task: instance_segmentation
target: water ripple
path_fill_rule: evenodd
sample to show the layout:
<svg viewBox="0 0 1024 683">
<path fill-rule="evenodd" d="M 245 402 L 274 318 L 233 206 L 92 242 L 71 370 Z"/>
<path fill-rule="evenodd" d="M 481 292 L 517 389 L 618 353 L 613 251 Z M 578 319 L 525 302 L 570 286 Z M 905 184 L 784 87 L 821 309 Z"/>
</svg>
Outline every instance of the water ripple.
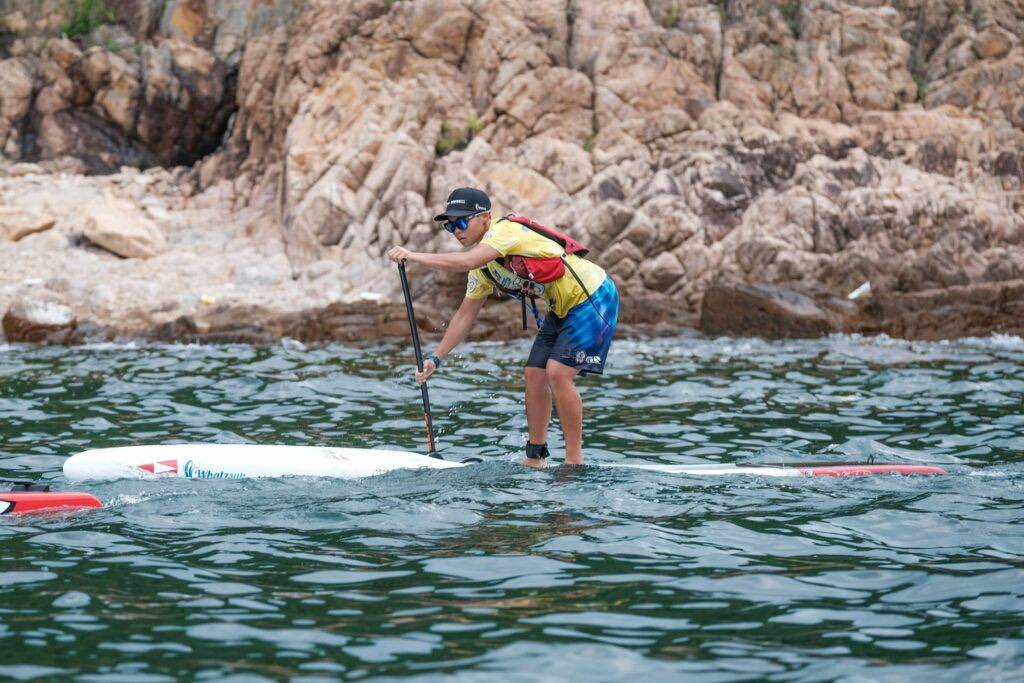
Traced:
<svg viewBox="0 0 1024 683">
<path fill-rule="evenodd" d="M 878 459 L 946 465 L 951 477 L 836 480 L 709 479 L 639 470 L 525 470 L 517 464 L 525 427 L 520 394 L 524 343 L 469 345 L 431 384 L 440 444 L 448 457 L 484 456 L 488 462 L 462 471 L 399 472 L 357 481 L 310 480 L 110 482 L 89 487 L 107 504 L 104 510 L 0 522 L 5 561 L 0 569 L 0 677 L 22 680 L 145 681 L 236 677 L 240 680 L 451 679 L 466 681 L 688 679 L 703 681 L 768 680 L 1013 680 L 1024 663 L 1024 344 L 1019 337 L 999 336 L 934 343 L 840 335 L 817 341 L 772 342 L 689 337 L 617 344 L 607 376 L 580 381 L 587 408 L 587 455 L 592 461 L 669 463 Z M 71 349 L 0 346 L 0 447 L 4 476 L 38 477 L 62 487 L 60 468 L 66 454 L 91 447 L 197 441 L 420 448 L 422 427 L 406 349 L 282 346 L 277 347 L 100 345 Z"/>
</svg>

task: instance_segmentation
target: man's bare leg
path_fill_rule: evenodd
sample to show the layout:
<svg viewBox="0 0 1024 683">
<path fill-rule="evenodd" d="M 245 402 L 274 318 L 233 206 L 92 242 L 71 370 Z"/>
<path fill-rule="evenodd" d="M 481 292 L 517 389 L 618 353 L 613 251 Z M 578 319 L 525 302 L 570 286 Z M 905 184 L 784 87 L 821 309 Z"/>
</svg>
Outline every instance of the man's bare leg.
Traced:
<svg viewBox="0 0 1024 683">
<path fill-rule="evenodd" d="M 582 464 L 582 400 L 574 384 L 577 369 L 549 359 L 546 368 L 547 379 L 562 428 L 566 453 L 565 464 Z"/>
<path fill-rule="evenodd" d="M 544 368 L 525 367 L 526 391 L 526 411 L 528 424 L 529 442 L 535 444 L 546 444 L 546 436 L 552 413 L 552 394 L 548 382 L 547 372 Z M 527 458 L 523 463 L 532 466 L 545 466 L 545 461 L 541 459 Z"/>
</svg>

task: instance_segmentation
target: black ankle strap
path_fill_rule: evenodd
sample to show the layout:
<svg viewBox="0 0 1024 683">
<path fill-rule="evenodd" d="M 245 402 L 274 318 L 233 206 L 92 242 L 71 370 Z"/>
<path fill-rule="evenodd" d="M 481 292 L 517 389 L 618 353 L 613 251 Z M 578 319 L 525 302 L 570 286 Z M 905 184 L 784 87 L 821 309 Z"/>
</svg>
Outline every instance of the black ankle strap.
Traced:
<svg viewBox="0 0 1024 683">
<path fill-rule="evenodd" d="M 546 443 L 542 444 L 536 444 L 528 443 L 526 447 L 526 457 L 530 459 L 543 459 L 549 457 L 550 454 Z"/>
</svg>

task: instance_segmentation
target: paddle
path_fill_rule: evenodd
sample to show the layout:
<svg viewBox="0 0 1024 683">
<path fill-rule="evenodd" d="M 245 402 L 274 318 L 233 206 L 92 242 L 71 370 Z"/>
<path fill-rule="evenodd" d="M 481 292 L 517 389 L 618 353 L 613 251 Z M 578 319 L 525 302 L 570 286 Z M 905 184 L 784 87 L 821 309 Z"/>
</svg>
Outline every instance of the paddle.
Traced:
<svg viewBox="0 0 1024 683">
<path fill-rule="evenodd" d="M 415 355 L 418 371 L 422 372 L 424 368 L 421 346 L 416 323 L 408 280 L 405 267 L 405 261 L 400 261 L 398 266 Z M 432 425 L 432 420 L 427 386 L 426 382 L 420 385 L 424 412 L 424 420 L 427 434 L 428 456 L 440 459 L 444 458 L 436 451 Z"/>
</svg>

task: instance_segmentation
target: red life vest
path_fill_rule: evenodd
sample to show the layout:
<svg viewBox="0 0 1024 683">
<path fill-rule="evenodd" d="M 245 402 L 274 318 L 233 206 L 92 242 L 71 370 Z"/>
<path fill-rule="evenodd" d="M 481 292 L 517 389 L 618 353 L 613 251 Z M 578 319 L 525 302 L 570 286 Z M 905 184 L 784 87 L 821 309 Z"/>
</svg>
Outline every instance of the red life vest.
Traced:
<svg viewBox="0 0 1024 683">
<path fill-rule="evenodd" d="M 532 231 L 559 244 L 564 250 L 563 255 L 552 257 L 536 257 L 517 255 L 511 255 L 498 260 L 498 263 L 525 280 L 543 284 L 550 283 L 564 276 L 565 272 L 565 256 L 574 254 L 583 258 L 589 253 L 589 248 L 562 231 L 541 224 L 521 215 L 511 214 L 501 219 L 518 223 Z"/>
<path fill-rule="evenodd" d="M 563 249 L 563 254 L 555 257 L 534 257 L 518 255 L 510 255 L 494 261 L 524 280 L 524 285 L 520 291 L 510 289 L 501 284 L 490 272 L 488 266 L 482 267 L 482 272 L 500 292 L 519 298 L 522 303 L 523 329 L 527 330 L 526 307 L 526 299 L 530 299 L 533 315 L 539 329 L 542 323 L 536 305 L 536 296 L 529 283 L 538 283 L 543 284 L 553 282 L 564 276 L 567 268 L 593 305 L 593 300 L 582 281 L 565 259 L 567 255 L 574 254 L 583 258 L 588 254 L 589 248 L 561 231 L 541 224 L 521 215 L 511 214 L 500 219 L 519 223 L 530 230 L 559 244 Z"/>
</svg>

